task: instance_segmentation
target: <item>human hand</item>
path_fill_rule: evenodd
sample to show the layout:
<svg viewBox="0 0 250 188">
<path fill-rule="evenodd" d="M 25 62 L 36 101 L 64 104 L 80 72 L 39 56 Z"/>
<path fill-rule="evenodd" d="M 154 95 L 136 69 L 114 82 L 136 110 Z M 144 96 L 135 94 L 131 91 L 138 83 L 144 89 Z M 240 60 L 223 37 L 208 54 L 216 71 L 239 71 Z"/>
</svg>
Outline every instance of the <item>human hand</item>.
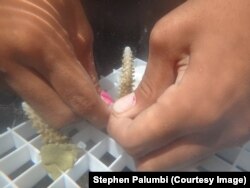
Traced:
<svg viewBox="0 0 250 188">
<path fill-rule="evenodd" d="M 98 95 L 98 81 L 93 59 L 92 48 L 93 35 L 89 24 L 82 9 L 80 1 L 76 0 L 68 1 L 69 0 L 57 1 L 27 0 L 23 1 L 13 0 L 1 0 L 0 5 L 0 75 L 15 92 L 31 105 L 46 122 L 58 128 L 79 118 L 85 118 L 95 124 L 99 125 L 103 125 L 108 119 L 109 114 L 107 108 Z"/>
<path fill-rule="evenodd" d="M 189 0 L 160 20 L 155 26 L 151 34 L 149 60 L 146 71 L 141 83 L 135 92 L 121 99 L 114 104 L 112 114 L 109 121 L 108 128 L 110 135 L 116 139 L 135 159 L 138 170 L 148 171 L 159 170 L 176 170 L 195 164 L 206 157 L 223 148 L 244 143 L 250 138 L 250 38 L 250 2 L 246 0 L 237 1 L 233 0 Z"/>
</svg>

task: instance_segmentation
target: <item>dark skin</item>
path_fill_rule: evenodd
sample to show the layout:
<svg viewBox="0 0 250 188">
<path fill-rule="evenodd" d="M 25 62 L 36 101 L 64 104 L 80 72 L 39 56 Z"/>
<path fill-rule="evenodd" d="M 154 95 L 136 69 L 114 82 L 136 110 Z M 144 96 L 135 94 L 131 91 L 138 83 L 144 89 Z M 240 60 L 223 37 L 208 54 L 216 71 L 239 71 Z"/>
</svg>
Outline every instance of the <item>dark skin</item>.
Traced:
<svg viewBox="0 0 250 188">
<path fill-rule="evenodd" d="M 99 127 L 103 127 L 107 121 L 109 112 L 106 105 L 101 100 L 98 94 L 99 90 L 97 83 L 97 75 L 95 69 L 92 49 L 93 37 L 92 32 L 81 5 L 80 1 L 71 1 L 65 0 L 59 1 L 47 0 L 49 1 L 36 0 L 28 1 L 4 0 L 0 2 L 0 23 L 1 27 L 0 34 L 0 70 L 1 76 L 13 90 L 32 106 L 45 121 L 57 128 L 61 127 L 80 118 L 84 118 L 88 120 Z"/>
<path fill-rule="evenodd" d="M 151 32 L 149 56 L 146 72 L 141 83 L 135 92 L 115 103 L 109 119 L 108 128 L 109 134 L 121 144 L 125 150 L 133 156 L 137 164 L 138 170 L 170 170 L 194 164 L 222 148 L 245 143 L 250 137 L 250 67 L 249 63 L 250 59 L 250 4 L 249 0 L 189 0 L 159 20 Z M 108 107 L 103 103 L 98 95 L 97 82 L 93 61 L 92 48 L 92 33 L 79 0 L 71 1 L 34 0 L 30 1 L 2 0 L 0 4 L 0 42 L 0 67 L 1 75 L 11 88 L 32 106 L 49 124 L 60 127 L 79 118 L 84 118 L 101 127 L 107 122 L 109 115 Z"/>
</svg>

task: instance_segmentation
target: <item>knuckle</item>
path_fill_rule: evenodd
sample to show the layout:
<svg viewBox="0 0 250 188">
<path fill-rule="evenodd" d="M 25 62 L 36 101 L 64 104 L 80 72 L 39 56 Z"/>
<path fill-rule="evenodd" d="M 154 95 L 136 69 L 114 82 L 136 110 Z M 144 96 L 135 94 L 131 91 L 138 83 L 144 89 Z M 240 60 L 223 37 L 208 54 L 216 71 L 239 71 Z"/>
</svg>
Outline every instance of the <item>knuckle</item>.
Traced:
<svg viewBox="0 0 250 188">
<path fill-rule="evenodd" d="M 92 37 L 88 36 L 85 36 L 81 34 L 78 34 L 77 37 L 79 43 L 81 47 L 82 53 L 84 52 L 85 53 L 90 53 L 88 52 L 92 49 L 93 41 Z"/>
<path fill-rule="evenodd" d="M 86 97 L 77 95 L 73 96 L 68 98 L 70 98 L 69 102 L 71 106 L 75 112 L 76 113 L 81 116 L 86 117 L 92 114 L 97 107 L 97 101 L 90 97 Z"/>
<path fill-rule="evenodd" d="M 186 20 L 189 18 L 184 18 L 179 16 L 173 15 L 167 15 L 158 21 L 155 25 L 151 33 L 150 38 L 150 46 L 154 47 L 157 50 L 164 48 L 164 50 L 170 50 L 180 42 L 181 42 L 185 41 L 187 37 L 187 33 L 190 33 L 190 31 L 192 23 L 191 24 L 189 20 Z"/>
<path fill-rule="evenodd" d="M 171 41 L 176 33 L 176 29 L 174 25 L 171 20 L 166 17 L 158 21 L 155 25 L 151 33 L 150 37 L 150 41 L 151 45 L 155 46 L 156 47 L 162 47 L 163 44 L 165 44 L 165 41 Z"/>
<path fill-rule="evenodd" d="M 33 26 L 25 25 L 18 27 L 17 32 L 12 35 L 12 42 L 18 50 L 22 52 L 22 53 L 26 53 L 26 54 L 31 52 L 34 48 L 35 47 L 37 47 L 40 43 L 38 42 L 38 38 L 42 39 L 40 38 L 43 37 L 39 34 L 38 33 Z"/>
<path fill-rule="evenodd" d="M 16 53 L 26 54 L 30 53 L 35 46 L 36 44 L 36 48 L 40 43 L 36 40 L 39 38 L 37 34 L 37 32 L 33 27 L 26 24 L 16 23 L 15 29 L 10 29 L 12 28 L 7 25 L 6 27 L 9 27 L 8 32 L 4 33 L 4 31 L 0 37 L 1 41 L 5 44 L 0 50 L 4 52 L 6 57 L 7 53 L 9 55 L 18 54 Z"/>
<path fill-rule="evenodd" d="M 85 52 L 91 49 L 94 41 L 94 38 L 92 30 L 89 28 L 86 29 L 86 30 L 78 32 L 77 35 L 77 39 L 82 48 L 82 51 Z"/>
<path fill-rule="evenodd" d="M 140 83 L 140 84 L 136 90 L 136 94 L 139 96 L 136 98 L 141 99 L 147 99 L 142 101 L 147 101 L 149 103 L 153 101 L 154 99 L 155 101 L 156 96 L 154 95 L 156 95 L 155 91 L 152 87 L 152 84 L 150 82 L 150 78 L 147 77 L 149 76 L 145 74 L 144 79 L 143 77 L 144 81 Z"/>
<path fill-rule="evenodd" d="M 151 32 L 149 40 L 150 46 L 154 48 L 159 49 L 163 46 L 163 40 L 162 38 L 163 34 L 162 36 L 163 32 L 161 26 L 157 26 L 159 25 L 157 23 Z"/>
</svg>

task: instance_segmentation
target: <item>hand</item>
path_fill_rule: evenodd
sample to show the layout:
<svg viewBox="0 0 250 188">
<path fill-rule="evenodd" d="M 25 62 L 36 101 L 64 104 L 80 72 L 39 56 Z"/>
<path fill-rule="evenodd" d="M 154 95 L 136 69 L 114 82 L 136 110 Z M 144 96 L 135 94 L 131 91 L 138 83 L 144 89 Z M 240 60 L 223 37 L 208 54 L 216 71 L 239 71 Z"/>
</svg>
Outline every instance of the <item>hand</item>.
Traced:
<svg viewBox="0 0 250 188">
<path fill-rule="evenodd" d="M 40 0 L 25 0 L 21 1 L 15 0 L 1 0 L 0 5 L 0 75 L 8 84 L 18 94 L 34 108 L 46 122 L 58 128 L 79 118 L 85 118 L 93 123 L 100 125 L 104 124 L 108 119 L 108 111 L 105 105 L 101 100 L 97 92 L 97 75 L 95 69 L 92 51 L 92 45 L 93 37 L 91 29 L 83 11 L 79 0 L 68 0 L 56 1 L 50 0 L 46 1 Z"/>
<path fill-rule="evenodd" d="M 135 92 L 121 99 L 114 104 L 108 127 L 109 133 L 134 157 L 139 170 L 174 170 L 183 168 L 196 163 L 222 148 L 240 144 L 250 139 L 250 24 L 249 20 L 250 14 L 250 2 L 246 0 L 237 1 L 233 0 L 189 0 L 160 20 L 155 26 L 151 34 L 149 60 L 146 72 L 141 83 Z"/>
</svg>

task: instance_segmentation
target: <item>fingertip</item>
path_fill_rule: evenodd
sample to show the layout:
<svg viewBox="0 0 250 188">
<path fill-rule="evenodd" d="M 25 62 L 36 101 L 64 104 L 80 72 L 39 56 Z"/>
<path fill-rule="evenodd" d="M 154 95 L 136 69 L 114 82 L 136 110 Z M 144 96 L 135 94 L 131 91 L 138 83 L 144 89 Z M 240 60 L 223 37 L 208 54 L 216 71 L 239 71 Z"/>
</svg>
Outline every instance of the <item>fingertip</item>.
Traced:
<svg viewBox="0 0 250 188">
<path fill-rule="evenodd" d="M 118 114 L 119 114 L 123 113 L 127 111 L 133 107 L 135 106 L 136 102 L 136 98 L 135 93 L 131 93 L 121 98 L 113 104 L 113 111 Z"/>
</svg>

